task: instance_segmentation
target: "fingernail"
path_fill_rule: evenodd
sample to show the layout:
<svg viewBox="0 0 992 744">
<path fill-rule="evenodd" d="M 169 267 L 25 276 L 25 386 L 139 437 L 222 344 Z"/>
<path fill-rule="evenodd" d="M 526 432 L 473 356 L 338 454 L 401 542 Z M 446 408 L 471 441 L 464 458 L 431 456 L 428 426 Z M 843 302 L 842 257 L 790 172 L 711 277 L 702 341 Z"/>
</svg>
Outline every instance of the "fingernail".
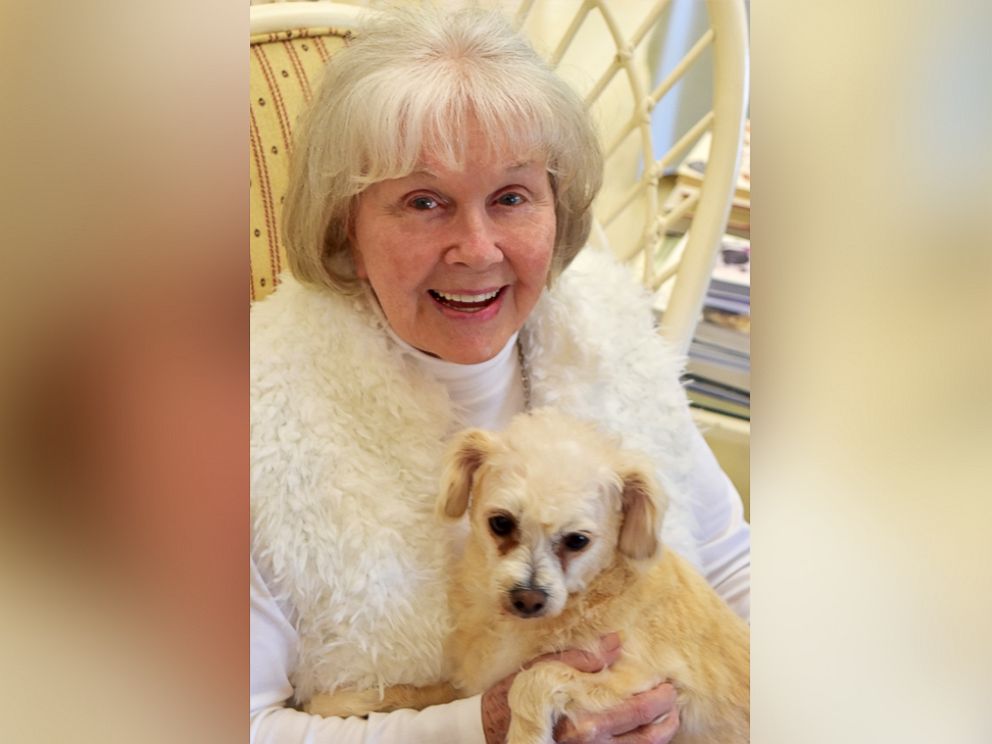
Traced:
<svg viewBox="0 0 992 744">
<path fill-rule="evenodd" d="M 600 647 L 602 651 L 611 651 L 620 647 L 621 643 L 619 633 L 613 632 L 601 637 L 600 642 Z"/>
</svg>

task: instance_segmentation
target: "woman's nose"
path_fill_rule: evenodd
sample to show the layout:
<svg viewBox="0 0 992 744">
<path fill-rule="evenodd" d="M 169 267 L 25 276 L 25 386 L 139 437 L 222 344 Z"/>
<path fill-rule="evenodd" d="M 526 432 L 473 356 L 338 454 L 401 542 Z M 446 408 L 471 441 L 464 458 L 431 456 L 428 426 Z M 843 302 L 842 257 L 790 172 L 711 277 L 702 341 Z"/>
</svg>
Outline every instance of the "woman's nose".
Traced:
<svg viewBox="0 0 992 744">
<path fill-rule="evenodd" d="M 485 268 L 503 260 L 503 252 L 497 241 L 497 229 L 485 209 L 465 208 L 456 217 L 450 246 L 445 253 L 445 261 L 450 264 L 462 264 L 475 269 Z"/>
</svg>

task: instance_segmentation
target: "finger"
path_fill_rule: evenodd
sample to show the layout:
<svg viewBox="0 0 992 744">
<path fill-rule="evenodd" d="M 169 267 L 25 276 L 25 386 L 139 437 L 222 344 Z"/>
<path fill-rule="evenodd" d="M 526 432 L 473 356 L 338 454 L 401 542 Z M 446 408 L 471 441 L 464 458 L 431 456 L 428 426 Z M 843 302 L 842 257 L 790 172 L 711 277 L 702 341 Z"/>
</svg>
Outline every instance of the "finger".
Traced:
<svg viewBox="0 0 992 744">
<path fill-rule="evenodd" d="M 562 733 L 567 734 L 575 741 L 593 741 L 603 735 L 617 736 L 634 732 L 643 727 L 652 725 L 664 716 L 676 710 L 676 693 L 672 684 L 664 683 L 652 689 L 635 695 L 615 706 L 599 713 L 577 713 L 572 721 L 564 724 Z"/>
<path fill-rule="evenodd" d="M 680 723 L 678 709 L 676 708 L 656 722 L 639 728 L 633 731 L 613 737 L 614 744 L 670 744 L 678 731 Z"/>
<path fill-rule="evenodd" d="M 634 731 L 641 727 L 652 725 L 664 716 L 676 711 L 676 690 L 670 683 L 664 683 L 652 689 L 635 695 L 627 700 L 603 713 L 607 719 L 605 730 L 614 735 L 618 735 Z"/>
<path fill-rule="evenodd" d="M 597 648 L 591 650 L 573 649 L 542 655 L 527 663 L 524 668 L 528 668 L 534 664 L 543 661 L 559 661 L 568 665 L 581 672 L 593 673 L 611 665 L 619 658 L 622 647 L 618 633 L 611 633 L 601 637 Z"/>
</svg>

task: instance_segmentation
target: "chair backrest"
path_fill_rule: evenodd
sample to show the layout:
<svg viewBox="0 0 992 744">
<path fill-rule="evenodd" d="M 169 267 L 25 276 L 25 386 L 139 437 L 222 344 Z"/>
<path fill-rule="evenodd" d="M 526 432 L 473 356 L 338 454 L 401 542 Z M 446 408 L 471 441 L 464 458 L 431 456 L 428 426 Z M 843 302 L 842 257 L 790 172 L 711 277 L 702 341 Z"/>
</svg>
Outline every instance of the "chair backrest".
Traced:
<svg viewBox="0 0 992 744">
<path fill-rule="evenodd" d="M 644 284 L 653 291 L 665 286 L 669 295 L 660 330 L 679 350 L 686 351 L 696 324 L 734 194 L 744 125 L 748 71 L 746 19 L 743 0 L 706 0 L 710 27 L 661 81 L 652 86 L 648 50 L 669 1 L 627 3 L 620 0 L 587 0 L 571 3 L 556 0 L 523 0 L 510 10 L 516 22 L 557 70 L 580 90 L 600 128 L 607 160 L 604 188 L 594 207 L 596 223 L 592 242 L 607 247 L 636 268 Z M 251 162 L 251 299 L 257 301 L 273 291 L 286 258 L 278 231 L 282 197 L 285 192 L 293 126 L 300 111 L 308 103 L 327 58 L 344 44 L 363 8 L 321 1 L 252 5 L 251 12 Z M 713 54 L 713 106 L 660 156 L 655 152 L 650 126 L 652 111 L 703 54 Z M 701 136 L 708 131 L 712 137 L 708 164 L 698 196 L 667 209 L 658 195 L 662 175 L 676 165 Z M 671 245 L 664 238 L 668 227 L 691 213 L 694 217 L 678 260 L 664 254 Z"/>
</svg>

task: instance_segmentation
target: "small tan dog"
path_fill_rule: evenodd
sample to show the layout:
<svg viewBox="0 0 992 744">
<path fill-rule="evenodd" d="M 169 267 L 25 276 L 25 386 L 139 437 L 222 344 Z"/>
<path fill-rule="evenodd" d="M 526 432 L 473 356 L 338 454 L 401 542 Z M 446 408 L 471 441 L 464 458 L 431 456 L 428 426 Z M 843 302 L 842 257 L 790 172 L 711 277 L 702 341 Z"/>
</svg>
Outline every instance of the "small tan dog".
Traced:
<svg viewBox="0 0 992 744">
<path fill-rule="evenodd" d="M 623 643 L 622 657 L 608 669 L 595 674 L 581 673 L 560 662 L 543 662 L 517 674 L 509 693 L 511 720 L 507 744 L 551 743 L 554 720 L 575 710 L 599 711 L 669 679 L 678 691 L 680 730 L 674 741 L 683 744 L 739 744 L 749 741 L 749 629 L 683 559 L 661 546 L 658 539 L 666 501 L 646 459 L 622 449 L 590 425 L 548 408 L 517 416 L 501 435 L 471 428 L 457 436 L 449 451 L 438 508 L 444 518 L 459 519 L 468 511 L 471 532 L 455 569 L 448 598 L 455 626 L 446 648 L 451 686 L 390 688 L 384 701 L 345 691 L 315 698 L 308 710 L 327 714 L 358 713 L 404 706 L 420 707 L 481 692 L 543 653 L 571 648 L 594 648 L 603 634 L 618 630 Z"/>
</svg>

